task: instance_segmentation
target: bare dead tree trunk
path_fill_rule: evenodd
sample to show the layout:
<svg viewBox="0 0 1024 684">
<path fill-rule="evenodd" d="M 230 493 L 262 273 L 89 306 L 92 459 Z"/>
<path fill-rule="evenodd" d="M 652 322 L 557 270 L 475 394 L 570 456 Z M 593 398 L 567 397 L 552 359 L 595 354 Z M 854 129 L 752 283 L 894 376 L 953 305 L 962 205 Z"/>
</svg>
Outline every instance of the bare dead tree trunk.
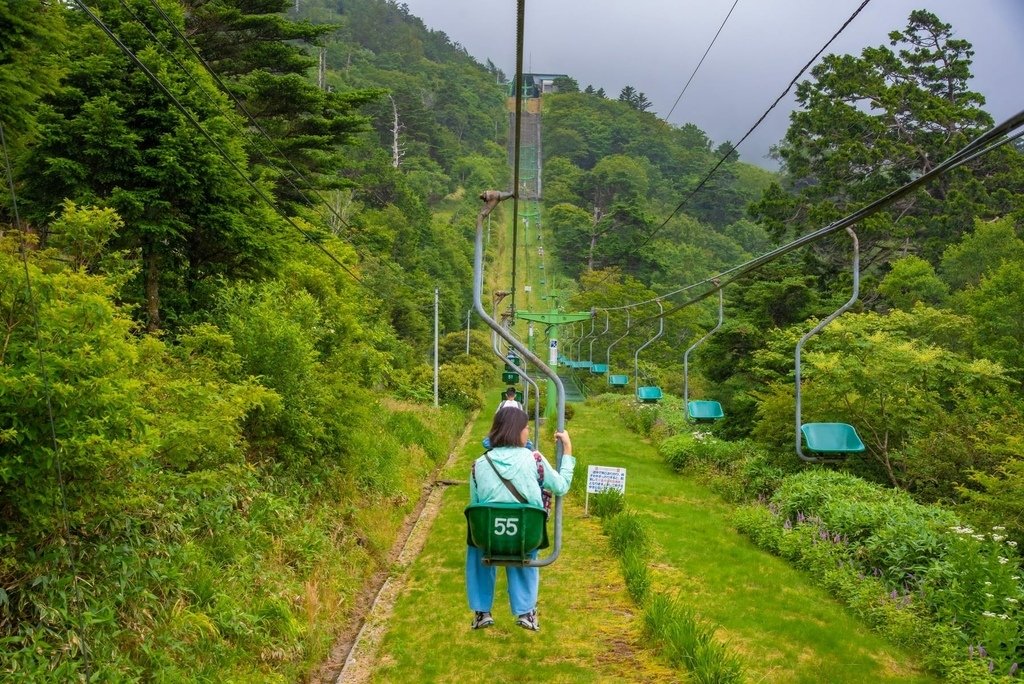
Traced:
<svg viewBox="0 0 1024 684">
<path fill-rule="evenodd" d="M 145 297 L 148 320 L 146 328 L 148 333 L 156 332 L 160 327 L 159 273 L 158 258 L 154 249 L 150 245 L 146 250 L 145 260 L 146 268 Z"/>
<path fill-rule="evenodd" d="M 393 97 L 389 95 L 389 99 L 391 103 L 393 111 L 393 123 L 392 132 L 393 136 L 392 149 L 392 164 L 395 169 L 399 168 L 400 164 L 400 160 L 403 155 L 399 140 L 399 132 L 401 127 L 397 110 L 397 106 Z"/>
<path fill-rule="evenodd" d="M 322 90 L 326 90 L 326 48 L 321 46 L 319 50 L 318 77 L 318 87 Z"/>
<path fill-rule="evenodd" d="M 602 214 L 600 207 L 596 206 L 594 208 L 594 217 L 592 226 L 591 237 L 588 256 L 588 271 L 593 271 L 594 257 L 594 253 L 596 246 L 598 235 L 597 226 L 601 218 Z"/>
</svg>

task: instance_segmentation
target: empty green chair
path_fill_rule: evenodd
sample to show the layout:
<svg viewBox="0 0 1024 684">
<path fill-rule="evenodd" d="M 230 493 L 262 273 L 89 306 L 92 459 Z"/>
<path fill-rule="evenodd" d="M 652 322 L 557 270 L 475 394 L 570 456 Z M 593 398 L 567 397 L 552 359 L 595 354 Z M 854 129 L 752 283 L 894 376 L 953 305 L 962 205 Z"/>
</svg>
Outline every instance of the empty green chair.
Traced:
<svg viewBox="0 0 1024 684">
<path fill-rule="evenodd" d="M 844 423 L 806 423 L 801 426 L 801 431 L 809 451 L 826 454 L 863 453 L 866 449 L 854 426 Z"/>
<path fill-rule="evenodd" d="M 849 309 L 857 301 L 859 294 L 859 244 L 855 232 L 850 228 L 845 228 L 853 242 L 852 295 L 849 300 L 800 338 L 795 349 L 795 445 L 797 456 L 805 462 L 820 463 L 836 462 L 837 458 L 849 453 L 860 453 L 866 451 L 865 446 L 853 426 L 845 423 L 802 423 L 802 374 L 801 355 L 802 349 L 807 340 Z M 807 440 L 807 450 L 821 456 L 809 456 L 803 453 L 803 440 Z"/>
<path fill-rule="evenodd" d="M 515 372 L 509 372 L 507 371 L 502 373 L 502 381 L 507 384 L 512 383 L 518 383 L 520 379 L 519 374 Z"/>
<path fill-rule="evenodd" d="M 641 402 L 650 403 L 660 401 L 663 397 L 662 391 L 660 387 L 652 386 L 644 386 L 637 389 L 637 397 Z"/>
<path fill-rule="evenodd" d="M 656 300 L 659 309 L 658 324 L 659 322 L 658 332 L 637 349 L 634 355 L 634 376 L 636 379 L 636 396 L 638 400 L 644 403 L 654 403 L 660 401 L 663 395 L 661 388 L 656 386 L 639 386 L 640 374 L 638 362 L 640 352 L 662 336 L 664 332 L 664 308 L 660 298 Z"/>
<path fill-rule="evenodd" d="M 628 375 L 617 374 L 613 374 L 608 376 L 608 385 L 615 387 L 623 387 L 628 385 L 630 380 Z"/>
<path fill-rule="evenodd" d="M 592 374 L 604 374 L 608 372 L 608 365 L 601 363 L 595 363 L 591 365 L 590 370 Z"/>
<path fill-rule="evenodd" d="M 714 334 L 723 325 L 723 292 L 719 288 L 718 295 L 718 322 L 716 326 L 688 348 L 684 354 L 684 405 L 691 420 L 719 420 L 725 417 L 720 402 L 708 400 L 689 400 L 689 384 L 688 380 L 689 360 L 690 353 Z"/>
<path fill-rule="evenodd" d="M 720 403 L 716 401 L 702 400 L 694 400 L 687 403 L 688 414 L 691 419 L 700 420 L 716 420 L 724 418 L 724 413 Z"/>
</svg>

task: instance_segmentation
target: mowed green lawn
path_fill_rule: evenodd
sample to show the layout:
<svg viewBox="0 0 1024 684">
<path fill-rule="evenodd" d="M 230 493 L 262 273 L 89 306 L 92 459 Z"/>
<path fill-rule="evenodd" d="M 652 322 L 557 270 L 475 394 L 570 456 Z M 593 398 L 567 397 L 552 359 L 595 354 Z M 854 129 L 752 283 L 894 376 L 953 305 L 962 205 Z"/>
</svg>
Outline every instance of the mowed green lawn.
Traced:
<svg viewBox="0 0 1024 684">
<path fill-rule="evenodd" d="M 643 515 L 655 540 L 651 562 L 655 591 L 676 593 L 696 610 L 699 619 L 721 626 L 718 635 L 741 659 L 747 680 L 755 682 L 926 682 L 935 680 L 916 669 L 914 656 L 889 645 L 783 561 L 758 550 L 730 526 L 728 506 L 701 485 L 671 472 L 661 461 L 653 447 L 625 429 L 617 415 L 608 415 L 609 406 L 576 404 L 576 416 L 570 424 L 575 449 L 588 463 L 628 468 L 626 504 Z M 494 613 L 497 625 L 476 633 L 469 628 L 471 615 L 465 602 L 463 572 L 465 525 L 462 511 L 468 496 L 468 485 L 450 487 L 423 553 L 412 566 L 411 579 L 397 605 L 389 631 L 379 651 L 373 682 L 437 681 L 658 682 L 689 681 L 686 672 L 670 670 L 641 636 L 640 613 L 626 594 L 617 562 L 611 557 L 597 521 L 582 517 L 582 500 L 567 500 L 563 555 L 553 566 L 541 570 L 540 633 L 531 633 L 513 625 L 500 571 Z M 447 478 L 464 480 L 491 418 L 485 409 L 473 429 L 472 437 Z"/>
</svg>

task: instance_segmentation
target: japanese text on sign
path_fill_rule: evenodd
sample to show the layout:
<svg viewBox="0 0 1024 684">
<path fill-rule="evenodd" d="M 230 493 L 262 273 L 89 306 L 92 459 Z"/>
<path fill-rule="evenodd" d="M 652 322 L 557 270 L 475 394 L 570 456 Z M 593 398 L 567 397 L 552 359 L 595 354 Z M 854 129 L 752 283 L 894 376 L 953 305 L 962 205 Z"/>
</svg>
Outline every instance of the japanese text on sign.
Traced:
<svg viewBox="0 0 1024 684">
<path fill-rule="evenodd" d="M 622 494 L 625 494 L 626 473 L 626 468 L 619 468 L 589 465 L 587 473 L 587 493 L 596 493 L 610 489 L 616 490 Z"/>
</svg>

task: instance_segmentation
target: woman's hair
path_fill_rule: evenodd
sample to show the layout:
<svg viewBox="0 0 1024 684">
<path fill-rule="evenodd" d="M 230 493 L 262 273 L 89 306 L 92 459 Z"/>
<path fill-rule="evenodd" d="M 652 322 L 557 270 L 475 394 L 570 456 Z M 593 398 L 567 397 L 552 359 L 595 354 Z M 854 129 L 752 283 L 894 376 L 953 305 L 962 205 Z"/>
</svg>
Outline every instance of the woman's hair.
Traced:
<svg viewBox="0 0 1024 684">
<path fill-rule="evenodd" d="M 507 406 L 502 408 L 495 414 L 488 437 L 491 448 L 504 447 L 518 447 L 523 446 L 520 442 L 522 431 L 528 424 L 528 414 L 520 408 L 512 406 Z"/>
<path fill-rule="evenodd" d="M 514 397 L 516 393 L 516 389 L 513 387 L 508 387 L 505 393 L 506 397 L 512 398 Z"/>
</svg>

